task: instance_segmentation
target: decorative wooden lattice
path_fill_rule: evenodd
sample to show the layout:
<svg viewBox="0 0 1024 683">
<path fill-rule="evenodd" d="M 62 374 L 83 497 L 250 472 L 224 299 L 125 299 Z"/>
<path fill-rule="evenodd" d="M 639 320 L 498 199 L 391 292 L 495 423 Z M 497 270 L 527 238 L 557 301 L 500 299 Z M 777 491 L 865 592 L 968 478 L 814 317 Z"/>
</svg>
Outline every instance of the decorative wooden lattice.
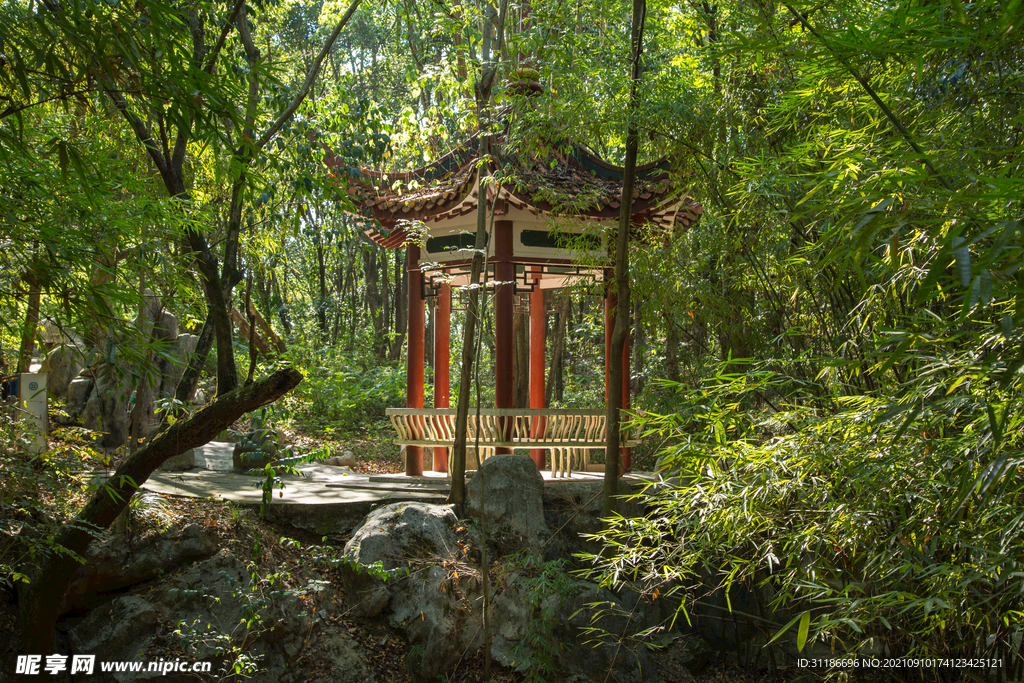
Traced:
<svg viewBox="0 0 1024 683">
<path fill-rule="evenodd" d="M 496 447 L 549 449 L 552 454 L 551 463 L 552 476 L 571 476 L 572 470 L 585 470 L 589 462 L 589 449 L 605 449 L 607 436 L 607 415 L 604 411 L 543 409 L 481 409 L 478 417 L 475 410 L 470 411 L 467 426 L 467 445 L 472 446 L 479 442 L 481 459 L 489 457 Z M 394 443 L 401 445 L 428 446 L 454 446 L 456 409 L 405 409 L 393 408 L 386 411 L 398 435 Z M 624 440 L 622 446 L 634 446 L 640 442 Z"/>
</svg>

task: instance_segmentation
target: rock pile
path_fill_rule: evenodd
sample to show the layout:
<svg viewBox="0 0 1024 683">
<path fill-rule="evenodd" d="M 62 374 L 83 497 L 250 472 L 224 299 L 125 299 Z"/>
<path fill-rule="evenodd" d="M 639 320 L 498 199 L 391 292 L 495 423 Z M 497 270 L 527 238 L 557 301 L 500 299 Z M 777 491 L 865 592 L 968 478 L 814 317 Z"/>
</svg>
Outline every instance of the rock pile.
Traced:
<svg viewBox="0 0 1024 683">
<path fill-rule="evenodd" d="M 397 503 L 379 508 L 368 516 L 345 547 L 345 558 L 351 563 L 346 575 L 346 595 L 354 615 L 365 617 L 384 615 L 392 627 L 404 629 L 410 645 L 407 668 L 422 681 L 434 680 L 483 645 L 483 585 L 479 567 L 480 519 L 486 522 L 494 576 L 500 577 L 491 586 L 492 657 L 503 665 L 525 669 L 544 661 L 547 673 L 580 681 L 601 680 L 635 683 L 657 680 L 656 668 L 644 649 L 621 648 L 609 637 L 592 646 L 594 627 L 618 635 L 637 632 L 651 625 L 634 614 L 623 598 L 597 585 L 573 579 L 556 566 L 552 571 L 561 577 L 553 587 L 542 557 L 557 558 L 564 546 L 545 522 L 542 479 L 527 456 L 499 455 L 486 460 L 468 485 L 468 511 L 474 523 L 460 522 L 451 506 L 416 503 Z"/>
<path fill-rule="evenodd" d="M 130 418 L 133 411 L 140 421 L 139 434 L 145 436 L 157 422 L 156 408 L 159 400 L 173 398 L 182 374 L 198 342 L 197 335 L 179 334 L 177 318 L 161 305 L 159 297 L 147 290 L 135 324 L 139 339 L 151 342 L 146 349 L 126 339 L 107 337 L 102 348 L 84 352 L 81 347 L 66 343 L 58 346 L 48 353 L 43 371 L 51 372 L 50 386 L 53 397 L 65 402 L 69 417 L 82 420 L 87 428 L 104 434 L 100 441 L 102 446 L 115 447 L 125 444 L 129 436 Z M 89 358 L 94 359 L 90 367 L 82 367 Z"/>
</svg>

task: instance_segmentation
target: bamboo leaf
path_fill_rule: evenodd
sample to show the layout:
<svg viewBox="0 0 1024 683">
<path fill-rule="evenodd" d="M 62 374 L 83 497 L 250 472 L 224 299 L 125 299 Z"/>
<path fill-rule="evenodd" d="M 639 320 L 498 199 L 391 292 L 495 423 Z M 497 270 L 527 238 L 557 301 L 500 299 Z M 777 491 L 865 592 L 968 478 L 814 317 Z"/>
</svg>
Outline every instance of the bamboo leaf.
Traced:
<svg viewBox="0 0 1024 683">
<path fill-rule="evenodd" d="M 964 243 L 966 241 L 963 237 L 955 236 L 952 240 L 956 271 L 962 286 L 966 288 L 971 284 L 971 260 L 969 249 Z"/>
<path fill-rule="evenodd" d="M 810 610 L 804 612 L 800 619 L 797 636 L 797 643 L 798 651 L 802 652 L 806 644 L 810 625 Z"/>
</svg>

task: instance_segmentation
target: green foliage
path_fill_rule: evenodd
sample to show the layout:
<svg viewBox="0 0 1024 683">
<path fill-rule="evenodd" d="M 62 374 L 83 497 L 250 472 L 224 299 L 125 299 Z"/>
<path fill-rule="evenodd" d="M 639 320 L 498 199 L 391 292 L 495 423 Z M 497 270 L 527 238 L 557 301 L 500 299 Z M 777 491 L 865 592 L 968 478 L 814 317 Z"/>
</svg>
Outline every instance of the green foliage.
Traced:
<svg viewBox="0 0 1024 683">
<path fill-rule="evenodd" d="M 104 459 L 86 447 L 64 446 L 56 450 L 34 455 L 31 448 L 36 431 L 28 421 L 14 419 L 7 409 L 0 411 L 0 471 L 4 484 L 0 500 L 0 586 L 8 588 L 19 582 L 28 582 L 31 566 L 43 558 L 56 554 L 67 554 L 67 550 L 54 541 L 58 527 L 73 517 L 86 486 L 81 470 L 83 464 L 102 464 Z"/>
<path fill-rule="evenodd" d="M 368 365 L 355 358 L 328 350 L 295 349 L 296 366 L 305 373 L 306 379 L 295 391 L 303 400 L 302 408 L 295 417 L 300 420 L 323 428 L 328 427 L 343 434 L 360 431 L 368 425 L 385 421 L 385 408 L 405 405 L 405 365 L 385 363 Z"/>
<path fill-rule="evenodd" d="M 698 575 L 724 587 L 771 588 L 773 601 L 763 614 L 801 644 L 827 642 L 852 653 L 872 637 L 896 653 L 969 651 L 1019 659 L 1020 416 L 1024 299 L 1022 213 L 1021 3 L 842 2 L 830 4 L 649 3 L 639 126 L 645 161 L 671 155 L 671 180 L 704 206 L 700 222 L 633 247 L 635 407 L 647 436 L 634 461 L 645 467 L 659 454 L 681 467 L 680 483 L 655 494 L 657 516 L 621 523 L 606 537 L 621 553 L 601 559 L 609 581 L 634 581 L 651 593 L 681 592 L 691 608 L 701 592 L 686 590 Z M 424 11 L 420 3 L 366 3 L 327 60 L 328 79 L 260 150 L 246 142 L 246 128 L 262 131 L 290 100 L 339 8 L 332 3 L 256 3 L 245 11 L 263 57 L 250 62 L 227 3 L 25 3 L 0 3 L 4 32 L 0 65 L 0 292 L 0 344 L 17 347 L 33 282 L 42 293 L 42 316 L 83 333 L 97 360 L 149 355 L 134 324 L 140 283 L 160 291 L 182 320 L 206 317 L 191 250 L 180 246 L 187 229 L 202 229 L 219 260 L 226 256 L 230 205 L 242 212 L 237 277 L 252 275 L 251 300 L 283 337 L 306 380 L 278 416 L 344 435 L 382 422 L 385 407 L 404 405 L 401 255 L 368 244 L 340 189 L 362 164 L 400 171 L 435 159 L 481 127 L 473 100 L 482 37 L 475 7 Z M 508 151 L 523 154 L 564 139 L 582 142 L 614 162 L 624 151 L 628 18 L 619 2 L 560 0 L 535 6 L 527 26 L 508 30 L 508 54 L 531 54 L 529 67 L 504 59 L 496 91 Z M 61 551 L 47 543 L 55 524 L 38 503 L 73 480 L 58 457 L 26 458 L 17 426 L 6 424 L 3 573 L 13 578 L 25 556 Z M 588 408 L 603 404 L 602 319 L 595 290 L 574 296 L 556 405 Z M 171 201 L 149 158 L 159 148 L 167 158 L 181 132 L 186 199 Z M 265 501 L 302 457 L 290 454 L 260 472 Z M 504 90 L 508 76 L 538 78 L 546 93 L 526 104 Z M 216 67 L 207 70 L 193 39 L 209 50 L 228 26 Z M 269 412 L 259 416 L 254 454 L 272 442 Z M 128 112 L 150 127 L 152 143 L 140 144 Z M 484 341 L 480 376 L 490 376 L 490 338 Z M 333 175 L 324 170 L 325 143 L 340 162 Z M 584 192 L 558 201 L 580 207 L 593 200 Z M 63 521 L 72 505 L 59 497 L 53 516 Z"/>
<path fill-rule="evenodd" d="M 688 410 L 676 415 L 648 416 L 646 427 L 671 439 L 666 466 L 677 483 L 650 489 L 647 501 L 654 509 L 641 520 L 619 520 L 603 538 L 618 550 L 610 558 L 594 558 L 605 583 L 633 585 L 649 595 L 679 591 L 703 575 L 726 592 L 757 591 L 773 596 L 761 617 L 790 626 L 798 643 L 818 641 L 844 654 L 871 654 L 880 646 L 891 655 L 1000 657 L 1012 671 L 1024 666 L 1019 644 L 1024 633 L 1024 574 L 1022 537 L 1024 490 L 1018 473 L 1024 470 L 1024 452 L 1017 423 L 991 390 L 944 399 L 941 419 L 910 425 L 888 400 L 860 396 L 840 398 L 841 410 L 831 414 L 791 404 L 780 412 L 766 407 L 759 395 L 778 389 L 780 377 L 757 369 L 743 375 L 722 375 L 681 397 Z M 682 612 L 701 604 L 701 590 L 686 591 Z"/>
</svg>

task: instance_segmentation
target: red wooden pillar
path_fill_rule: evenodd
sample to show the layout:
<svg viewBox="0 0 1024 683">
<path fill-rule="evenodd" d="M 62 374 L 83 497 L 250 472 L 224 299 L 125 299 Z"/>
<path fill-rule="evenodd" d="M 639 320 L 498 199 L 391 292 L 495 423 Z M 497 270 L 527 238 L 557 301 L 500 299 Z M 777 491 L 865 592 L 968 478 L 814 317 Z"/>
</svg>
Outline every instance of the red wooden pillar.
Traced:
<svg viewBox="0 0 1024 683">
<path fill-rule="evenodd" d="M 507 283 L 496 286 L 495 296 L 495 356 L 496 380 L 495 407 L 499 409 L 505 408 L 509 409 L 513 408 L 514 387 L 513 368 L 513 335 L 515 265 L 511 260 L 513 253 L 513 221 L 497 220 L 494 224 L 495 248 L 495 281 Z M 510 435 L 511 421 L 500 420 L 504 431 Z M 495 453 L 512 453 L 512 448 L 502 447 L 496 449 Z"/>
<path fill-rule="evenodd" d="M 434 328 L 434 408 L 439 409 L 446 409 L 450 407 L 450 342 L 451 288 L 449 284 L 442 284 L 440 288 Z M 448 451 L 446 447 L 433 447 L 433 471 L 438 472 L 448 472 Z"/>
<path fill-rule="evenodd" d="M 421 273 L 419 267 L 420 248 L 410 244 L 407 248 L 408 291 L 408 341 L 407 364 L 407 408 L 424 408 L 424 305 Z M 410 476 L 421 476 L 423 472 L 423 447 L 408 445 L 406 449 L 406 474 Z"/>
<path fill-rule="evenodd" d="M 605 380 L 606 388 L 605 392 L 606 404 L 608 400 L 608 387 L 610 376 L 610 369 L 611 342 L 617 304 L 617 297 L 612 291 L 613 274 L 609 268 L 604 270 L 605 286 L 604 318 L 605 324 Z M 627 336 L 620 361 L 622 368 L 622 401 L 620 407 L 626 409 L 631 408 L 630 385 L 630 349 L 629 336 Z M 631 453 L 629 448 L 622 448 L 620 454 L 623 472 L 628 471 L 631 465 Z"/>
<path fill-rule="evenodd" d="M 530 409 L 546 409 L 545 400 L 545 304 L 544 293 L 540 286 L 541 266 L 533 266 L 535 275 L 534 288 L 530 295 Z M 540 471 L 545 469 L 545 449 L 531 449 L 531 456 Z M 536 437 L 545 429 L 544 419 L 539 417 L 534 419 L 532 426 L 532 435 Z"/>
</svg>

